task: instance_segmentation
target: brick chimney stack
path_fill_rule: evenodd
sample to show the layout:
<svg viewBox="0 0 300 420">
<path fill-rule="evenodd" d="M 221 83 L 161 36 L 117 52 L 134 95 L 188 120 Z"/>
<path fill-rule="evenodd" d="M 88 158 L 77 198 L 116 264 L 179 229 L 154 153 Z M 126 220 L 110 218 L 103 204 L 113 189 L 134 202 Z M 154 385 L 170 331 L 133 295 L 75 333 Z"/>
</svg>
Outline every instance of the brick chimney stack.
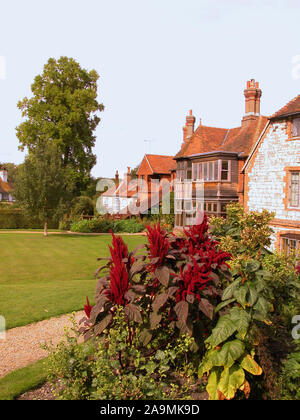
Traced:
<svg viewBox="0 0 300 420">
<path fill-rule="evenodd" d="M 261 89 L 259 87 L 259 83 L 254 80 L 256 79 L 252 79 L 249 81 L 247 81 L 247 87 L 244 91 L 245 101 L 245 115 L 242 122 L 254 119 L 258 116 L 260 115 L 260 100 L 262 93 Z"/>
<path fill-rule="evenodd" d="M 185 142 L 191 137 L 194 132 L 195 120 L 195 118 L 192 113 L 192 110 L 190 110 L 189 114 L 186 118 L 186 123 L 184 127 L 183 128 L 183 141 Z"/>
<path fill-rule="evenodd" d="M 117 187 L 119 184 L 119 175 L 118 170 L 116 170 L 115 177 L 115 183 Z"/>
<path fill-rule="evenodd" d="M 128 184 L 131 180 L 131 168 L 129 167 L 127 167 L 127 172 L 126 176 L 127 182 Z"/>
</svg>

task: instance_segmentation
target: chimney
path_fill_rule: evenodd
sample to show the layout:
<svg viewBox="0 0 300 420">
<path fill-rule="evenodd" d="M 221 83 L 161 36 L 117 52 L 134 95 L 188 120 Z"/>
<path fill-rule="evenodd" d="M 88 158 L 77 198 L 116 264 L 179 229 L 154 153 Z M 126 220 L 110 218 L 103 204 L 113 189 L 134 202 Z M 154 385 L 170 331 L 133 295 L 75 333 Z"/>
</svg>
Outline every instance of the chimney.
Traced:
<svg viewBox="0 0 300 420">
<path fill-rule="evenodd" d="M 186 118 L 186 123 L 184 127 L 183 128 L 183 141 L 185 142 L 191 137 L 194 132 L 195 120 L 195 118 L 192 113 L 192 110 L 190 110 L 189 114 Z"/>
<path fill-rule="evenodd" d="M 0 170 L 0 178 L 1 178 L 3 182 L 7 182 L 7 169 L 5 167 L 1 167 Z"/>
<path fill-rule="evenodd" d="M 127 167 L 127 172 L 126 176 L 127 182 L 128 184 L 131 180 L 131 168 L 129 167 Z"/>
<path fill-rule="evenodd" d="M 117 188 L 119 185 L 119 175 L 118 170 L 116 170 L 115 177 L 115 182 Z"/>
<path fill-rule="evenodd" d="M 249 81 L 247 81 L 247 87 L 244 91 L 245 101 L 245 115 L 242 122 L 254 119 L 260 115 L 260 100 L 262 93 L 261 89 L 259 87 L 259 83 L 254 80 L 256 79 L 252 79 Z"/>
</svg>

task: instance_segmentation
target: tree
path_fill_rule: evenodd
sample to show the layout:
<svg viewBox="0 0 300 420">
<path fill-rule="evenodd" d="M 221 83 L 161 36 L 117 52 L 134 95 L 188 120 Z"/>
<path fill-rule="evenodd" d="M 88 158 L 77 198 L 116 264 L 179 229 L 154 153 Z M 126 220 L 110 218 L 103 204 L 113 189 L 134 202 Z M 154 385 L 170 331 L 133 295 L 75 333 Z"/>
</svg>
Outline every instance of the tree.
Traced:
<svg viewBox="0 0 300 420">
<path fill-rule="evenodd" d="M 26 157 L 24 162 L 19 168 L 15 184 L 14 192 L 14 196 L 30 217 L 38 217 L 44 223 L 44 235 L 47 236 L 47 226 L 50 220 L 58 220 L 67 209 L 71 199 L 72 187 L 68 173 L 68 169 L 63 166 L 60 154 L 57 148 L 54 144 L 44 144 L 37 145 L 34 154 L 30 154 Z"/>
<path fill-rule="evenodd" d="M 21 150 L 28 148 L 29 154 L 34 153 L 39 144 L 53 143 L 58 147 L 64 167 L 69 167 L 69 173 L 72 178 L 78 195 L 84 189 L 89 179 L 90 171 L 96 162 L 96 156 L 92 153 L 92 149 L 95 144 L 95 139 L 94 131 L 101 120 L 97 114 L 105 108 L 97 100 L 97 81 L 99 77 L 95 70 L 88 71 L 82 68 L 73 58 L 64 57 L 59 59 L 50 58 L 45 66 L 41 75 L 36 76 L 31 87 L 33 95 L 30 99 L 26 97 L 18 103 L 18 107 L 22 112 L 22 116 L 28 118 L 16 128 Z"/>
</svg>

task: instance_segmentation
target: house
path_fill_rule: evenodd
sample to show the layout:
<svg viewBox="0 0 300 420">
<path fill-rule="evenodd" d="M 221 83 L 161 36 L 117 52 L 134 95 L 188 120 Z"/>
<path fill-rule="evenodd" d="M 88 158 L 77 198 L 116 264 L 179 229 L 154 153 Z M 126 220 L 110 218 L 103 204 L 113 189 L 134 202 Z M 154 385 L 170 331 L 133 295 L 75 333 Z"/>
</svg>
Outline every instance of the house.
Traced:
<svg viewBox="0 0 300 420">
<path fill-rule="evenodd" d="M 138 198 L 137 191 L 137 180 L 131 180 L 131 170 L 128 166 L 128 170 L 124 177 L 124 179 L 120 181 L 118 171 L 116 171 L 115 180 L 115 184 L 108 188 L 101 196 L 102 205 L 105 209 L 108 214 L 122 214 L 126 215 L 128 212 L 128 207 L 132 205 L 135 206 Z"/>
<path fill-rule="evenodd" d="M 164 193 L 163 189 L 164 181 L 166 186 L 165 194 L 173 191 L 174 185 L 174 180 L 176 176 L 176 161 L 174 160 L 174 156 L 147 154 L 145 155 L 137 171 L 138 181 L 138 204 L 140 208 L 140 213 L 144 214 L 148 213 L 149 209 L 159 205 L 160 202 Z"/>
<path fill-rule="evenodd" d="M 12 184 L 8 181 L 8 177 L 7 170 L 5 167 L 1 167 L 3 168 L 0 168 L 0 202 L 12 202 L 13 200 L 12 194 L 13 192 L 13 188 Z"/>
<path fill-rule="evenodd" d="M 273 244 L 278 250 L 282 250 L 288 253 L 296 249 L 300 249 L 300 95 L 269 117 L 267 125 L 259 137 L 243 168 L 245 179 L 245 187 L 244 205 L 247 210 L 261 211 L 265 209 L 276 213 L 272 223 L 272 227 L 275 232 L 273 239 Z"/>
<path fill-rule="evenodd" d="M 244 202 L 244 174 L 242 170 L 247 159 L 261 134 L 263 133 L 268 122 L 268 117 L 260 115 L 260 100 L 262 93 L 257 82 L 253 79 L 247 82 L 247 86 L 244 91 L 245 101 L 245 113 L 240 126 L 233 128 L 223 128 L 204 126 L 201 121 L 199 125 L 195 130 L 195 119 L 191 110 L 186 119 L 186 123 L 183 129 L 183 142 L 180 150 L 174 158 L 177 163 L 175 191 L 175 226 L 182 226 L 194 224 L 196 219 L 196 214 L 198 210 L 204 211 L 209 215 L 224 216 L 226 209 L 226 205 L 231 202 Z"/>
<path fill-rule="evenodd" d="M 123 180 L 119 182 L 118 170 L 115 176 L 116 184 L 111 187 L 101 195 L 102 204 L 109 214 L 129 215 L 138 214 L 144 215 L 149 213 L 151 207 L 158 206 L 162 198 L 163 190 L 162 186 L 164 181 L 167 181 L 172 191 L 172 182 L 176 175 L 176 163 L 172 156 L 146 154 L 138 168 L 136 179 L 131 179 L 131 172 L 128 166 L 128 171 Z"/>
</svg>

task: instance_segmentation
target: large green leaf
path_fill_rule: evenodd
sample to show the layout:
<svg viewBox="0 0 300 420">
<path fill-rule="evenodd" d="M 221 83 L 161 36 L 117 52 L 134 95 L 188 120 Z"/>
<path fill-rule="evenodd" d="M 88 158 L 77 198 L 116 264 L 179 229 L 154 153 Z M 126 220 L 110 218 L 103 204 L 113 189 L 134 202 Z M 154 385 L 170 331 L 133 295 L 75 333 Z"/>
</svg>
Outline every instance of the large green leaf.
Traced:
<svg viewBox="0 0 300 420">
<path fill-rule="evenodd" d="M 214 363 L 217 366 L 231 367 L 235 362 L 238 359 L 242 356 L 245 350 L 245 346 L 243 342 L 241 341 L 236 339 L 225 343 L 220 351 L 216 352 L 213 357 Z"/>
<path fill-rule="evenodd" d="M 220 318 L 216 326 L 212 331 L 211 335 L 206 341 L 210 346 L 214 348 L 231 336 L 237 329 L 235 325 L 231 320 L 229 315 L 225 315 Z"/>
<path fill-rule="evenodd" d="M 236 298 L 232 298 L 227 300 L 223 302 L 222 301 L 219 305 L 218 304 L 214 310 L 214 312 L 215 314 L 228 305 L 233 302 L 236 301 Z"/>
<path fill-rule="evenodd" d="M 215 368 L 211 371 L 211 372 L 208 379 L 208 383 L 207 384 L 206 389 L 209 395 L 209 399 L 212 400 L 218 400 L 218 386 L 220 378 L 220 370 Z"/>
<path fill-rule="evenodd" d="M 237 390 L 244 384 L 245 380 L 245 374 L 242 368 L 234 365 L 229 368 L 225 368 L 221 375 L 220 380 L 218 385 L 218 389 L 228 400 L 233 399 Z"/>
<path fill-rule="evenodd" d="M 233 294 L 236 289 L 238 289 L 241 284 L 241 277 L 238 277 L 235 281 L 230 284 L 224 291 L 222 297 L 222 301 L 224 301 L 228 299 L 232 298 Z"/>
<path fill-rule="evenodd" d="M 254 375 L 260 375 L 262 374 L 262 370 L 261 368 L 249 354 L 243 358 L 243 359 L 240 364 L 241 367 L 250 373 Z"/>
<path fill-rule="evenodd" d="M 234 296 L 240 304 L 244 307 L 245 307 L 246 303 L 247 303 L 246 298 L 249 288 L 247 285 L 244 285 L 238 288 L 238 289 L 234 291 Z"/>
<path fill-rule="evenodd" d="M 249 272 L 254 272 L 258 270 L 259 270 L 259 269 L 261 265 L 261 263 L 259 261 L 255 260 L 251 260 L 246 263 L 246 270 Z"/>
<path fill-rule="evenodd" d="M 209 372 L 214 366 L 215 360 L 215 356 L 218 352 L 218 351 L 214 349 L 210 349 L 206 354 L 204 358 L 199 366 L 198 373 L 198 377 L 201 378 L 204 374 Z"/>
<path fill-rule="evenodd" d="M 243 335 L 245 335 L 248 329 L 249 325 L 251 321 L 251 316 L 242 308 L 237 307 L 233 307 L 230 312 L 230 318 L 236 327 L 238 332 Z"/>
</svg>

